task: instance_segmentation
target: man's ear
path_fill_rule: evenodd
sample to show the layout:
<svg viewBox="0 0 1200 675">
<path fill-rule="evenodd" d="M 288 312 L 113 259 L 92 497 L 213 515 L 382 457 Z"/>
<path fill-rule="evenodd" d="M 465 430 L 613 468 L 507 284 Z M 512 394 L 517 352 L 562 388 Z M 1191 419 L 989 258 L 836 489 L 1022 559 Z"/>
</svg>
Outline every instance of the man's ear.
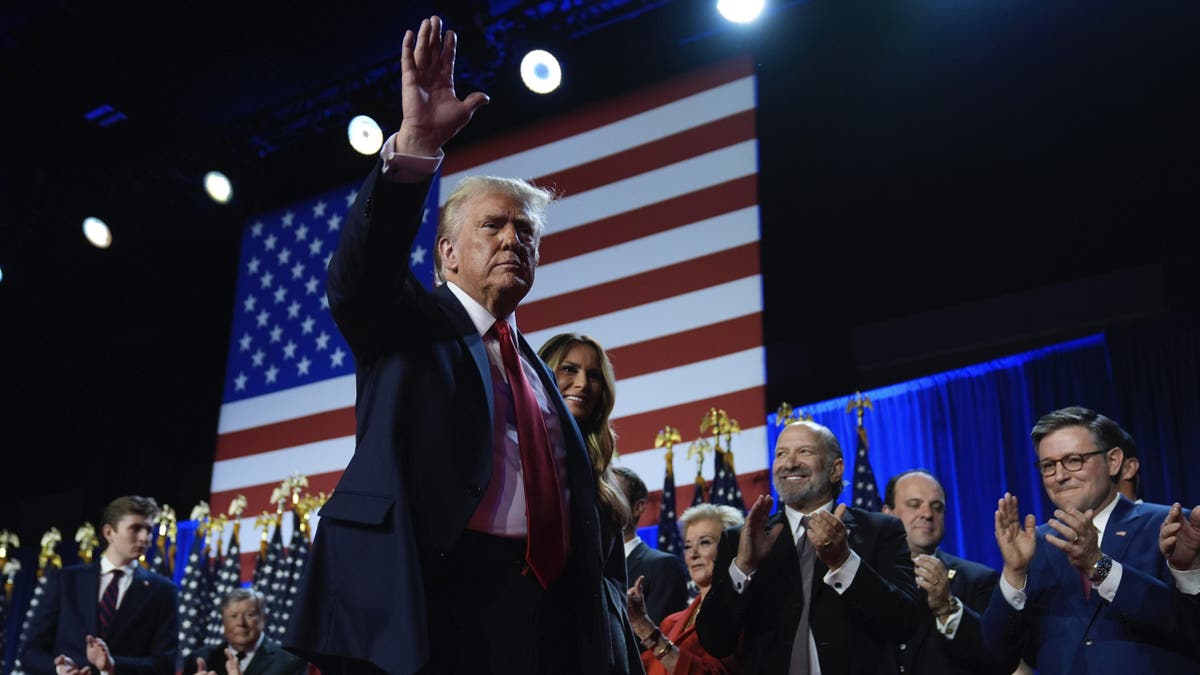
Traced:
<svg viewBox="0 0 1200 675">
<path fill-rule="evenodd" d="M 454 243 L 447 237 L 443 237 L 438 240 L 436 244 L 439 256 L 442 261 L 442 267 L 444 271 L 457 272 L 458 264 Z"/>
<path fill-rule="evenodd" d="M 1109 463 L 1109 476 L 1115 479 L 1119 479 L 1123 472 L 1123 464 L 1124 454 L 1122 449 L 1118 447 L 1113 447 L 1106 456 Z"/>
<path fill-rule="evenodd" d="M 1134 457 L 1128 457 L 1123 459 L 1120 475 L 1120 480 L 1132 480 L 1136 475 L 1140 469 L 1140 462 L 1138 458 Z"/>
<path fill-rule="evenodd" d="M 892 509 L 885 504 L 881 506 L 881 512 L 888 515 L 894 515 L 894 513 Z"/>
</svg>

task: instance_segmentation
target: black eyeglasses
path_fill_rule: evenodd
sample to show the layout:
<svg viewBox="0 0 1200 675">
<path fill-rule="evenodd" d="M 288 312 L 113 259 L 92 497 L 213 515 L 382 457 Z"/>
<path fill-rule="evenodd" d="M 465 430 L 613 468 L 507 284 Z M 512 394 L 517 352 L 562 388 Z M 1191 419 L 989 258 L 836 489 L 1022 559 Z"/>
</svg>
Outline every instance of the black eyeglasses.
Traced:
<svg viewBox="0 0 1200 675">
<path fill-rule="evenodd" d="M 1110 451 L 1111 450 L 1099 450 L 1087 453 L 1068 455 L 1058 460 L 1046 460 L 1040 461 L 1035 464 L 1043 477 L 1049 477 L 1055 474 L 1057 464 L 1061 463 L 1065 470 L 1071 472 L 1077 472 L 1081 470 L 1087 458 L 1094 455 L 1104 454 Z"/>
</svg>

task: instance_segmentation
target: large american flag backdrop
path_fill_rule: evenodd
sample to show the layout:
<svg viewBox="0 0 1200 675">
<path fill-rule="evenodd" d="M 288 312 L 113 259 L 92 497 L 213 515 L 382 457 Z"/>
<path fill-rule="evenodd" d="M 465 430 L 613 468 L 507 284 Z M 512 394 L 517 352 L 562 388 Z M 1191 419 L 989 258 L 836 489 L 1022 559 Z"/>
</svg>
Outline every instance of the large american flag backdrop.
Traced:
<svg viewBox="0 0 1200 675">
<path fill-rule="evenodd" d="M 723 409 L 744 427 L 732 442 L 742 492 L 751 496 L 767 490 L 765 383 L 755 120 L 755 79 L 749 59 L 736 59 L 707 67 L 626 97 L 468 148 L 451 147 L 432 195 L 425 223 L 410 255 L 414 271 L 424 282 L 432 278 L 432 235 L 437 206 L 463 176 L 478 173 L 527 177 L 563 195 L 550 209 L 534 287 L 517 312 L 518 325 L 535 348 L 560 331 L 593 335 L 609 352 L 618 378 L 614 425 L 619 435 L 619 462 L 640 474 L 653 492 L 642 525 L 656 523 L 664 471 L 664 450 L 654 448 L 655 433 L 666 424 L 681 429 L 685 443 L 675 451 L 678 504 L 690 504 L 697 465 L 685 451 L 710 407 Z M 258 539 L 252 515 L 271 507 L 270 492 L 292 473 L 306 474 L 310 493 L 331 492 L 354 450 L 354 360 L 330 316 L 324 292 L 325 269 L 356 187 L 350 186 L 251 219 L 244 236 L 211 495 L 214 513 L 243 493 L 249 502 L 242 528 L 243 578 L 247 578 Z M 703 475 L 711 481 L 714 461 L 707 459 Z"/>
</svg>

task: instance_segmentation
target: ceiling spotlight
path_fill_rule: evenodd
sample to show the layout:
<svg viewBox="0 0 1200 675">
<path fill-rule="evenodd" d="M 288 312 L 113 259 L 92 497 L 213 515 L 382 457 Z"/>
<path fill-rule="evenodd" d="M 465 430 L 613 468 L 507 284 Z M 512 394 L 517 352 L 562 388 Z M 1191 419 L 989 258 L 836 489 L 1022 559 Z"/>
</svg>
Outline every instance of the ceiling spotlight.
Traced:
<svg viewBox="0 0 1200 675">
<path fill-rule="evenodd" d="M 351 119 L 347 128 L 348 138 L 351 145 L 358 153 L 365 155 L 371 155 L 377 153 L 380 149 L 384 140 L 381 128 L 374 119 L 366 115 L 359 115 Z"/>
<path fill-rule="evenodd" d="M 82 228 L 84 235 L 89 242 L 98 248 L 104 249 L 109 247 L 112 242 L 112 237 L 110 229 L 101 219 L 90 216 L 84 219 Z"/>
<path fill-rule="evenodd" d="M 216 202 L 220 204 L 227 204 L 231 199 L 233 190 L 230 180 L 222 173 L 218 171 L 209 171 L 204 178 L 204 187 L 209 196 Z"/>
<path fill-rule="evenodd" d="M 765 0 L 717 0 L 717 9 L 724 18 L 734 23 L 748 23 L 759 17 L 765 6 Z"/>
<path fill-rule="evenodd" d="M 532 50 L 525 55 L 520 66 L 520 71 L 523 82 L 531 91 L 541 94 L 549 93 L 557 89 L 561 82 L 562 72 L 558 61 L 552 54 L 544 50 Z"/>
</svg>

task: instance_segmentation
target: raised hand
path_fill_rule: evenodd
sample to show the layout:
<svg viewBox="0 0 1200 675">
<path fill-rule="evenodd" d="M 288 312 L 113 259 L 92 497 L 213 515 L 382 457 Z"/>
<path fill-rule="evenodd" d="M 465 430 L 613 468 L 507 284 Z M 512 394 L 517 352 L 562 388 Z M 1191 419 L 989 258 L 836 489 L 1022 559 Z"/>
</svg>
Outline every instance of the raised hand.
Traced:
<svg viewBox="0 0 1200 675">
<path fill-rule="evenodd" d="M 1018 507 L 1018 501 L 1016 497 L 1007 492 L 998 502 L 998 507 L 995 513 L 995 535 L 1004 563 L 1003 574 L 1010 585 L 1017 589 L 1024 589 L 1027 571 L 1037 545 L 1036 536 L 1036 522 L 1033 514 L 1027 514 L 1022 528 Z"/>
<path fill-rule="evenodd" d="M 1195 507 L 1185 516 L 1181 504 L 1177 502 L 1170 509 L 1161 527 L 1159 543 L 1160 550 L 1172 568 L 1182 571 L 1200 568 L 1200 506 Z"/>
<path fill-rule="evenodd" d="M 764 530 L 764 526 L 773 504 L 773 499 L 767 495 L 759 495 L 747 515 L 740 537 L 735 563 L 742 572 L 748 575 L 756 571 L 760 562 L 769 552 L 783 529 L 783 524 L 776 525 L 769 533 Z"/>
<path fill-rule="evenodd" d="M 402 153 L 426 156 L 432 156 L 468 123 L 477 109 L 488 102 L 488 97 L 483 92 L 474 92 L 462 100 L 457 97 L 454 86 L 454 69 L 457 37 L 454 31 L 447 31 L 443 36 L 441 18 L 434 16 L 423 21 L 415 34 L 409 29 L 404 35 L 401 55 L 403 120 L 397 136 L 395 150 Z"/>
<path fill-rule="evenodd" d="M 833 513 L 822 510 L 809 516 L 806 534 L 817 555 L 830 570 L 838 570 L 849 556 L 848 530 L 842 520 L 847 507 L 844 503 L 839 503 Z"/>
<path fill-rule="evenodd" d="M 1094 511 L 1090 509 L 1082 513 L 1072 506 L 1065 510 L 1059 509 L 1055 511 L 1054 518 L 1048 523 L 1061 537 L 1049 534 L 1045 536 L 1047 542 L 1066 553 L 1070 564 L 1082 573 L 1091 576 L 1094 564 L 1101 556 L 1098 540 L 1100 535 L 1093 523 Z"/>
<path fill-rule="evenodd" d="M 71 658 L 61 654 L 54 659 L 54 663 L 56 667 L 56 671 L 62 675 L 86 675 L 90 672 L 88 666 L 78 667 Z"/>
<path fill-rule="evenodd" d="M 643 588 L 644 576 L 639 576 L 632 587 L 627 590 L 626 603 L 631 625 L 636 635 L 640 638 L 644 638 L 653 632 L 655 626 L 648 615 L 645 606 Z"/>
<path fill-rule="evenodd" d="M 226 647 L 225 654 L 227 658 L 226 665 L 226 671 L 227 675 L 242 675 L 240 668 L 239 661 L 236 655 L 236 651 L 230 647 Z"/>
</svg>

